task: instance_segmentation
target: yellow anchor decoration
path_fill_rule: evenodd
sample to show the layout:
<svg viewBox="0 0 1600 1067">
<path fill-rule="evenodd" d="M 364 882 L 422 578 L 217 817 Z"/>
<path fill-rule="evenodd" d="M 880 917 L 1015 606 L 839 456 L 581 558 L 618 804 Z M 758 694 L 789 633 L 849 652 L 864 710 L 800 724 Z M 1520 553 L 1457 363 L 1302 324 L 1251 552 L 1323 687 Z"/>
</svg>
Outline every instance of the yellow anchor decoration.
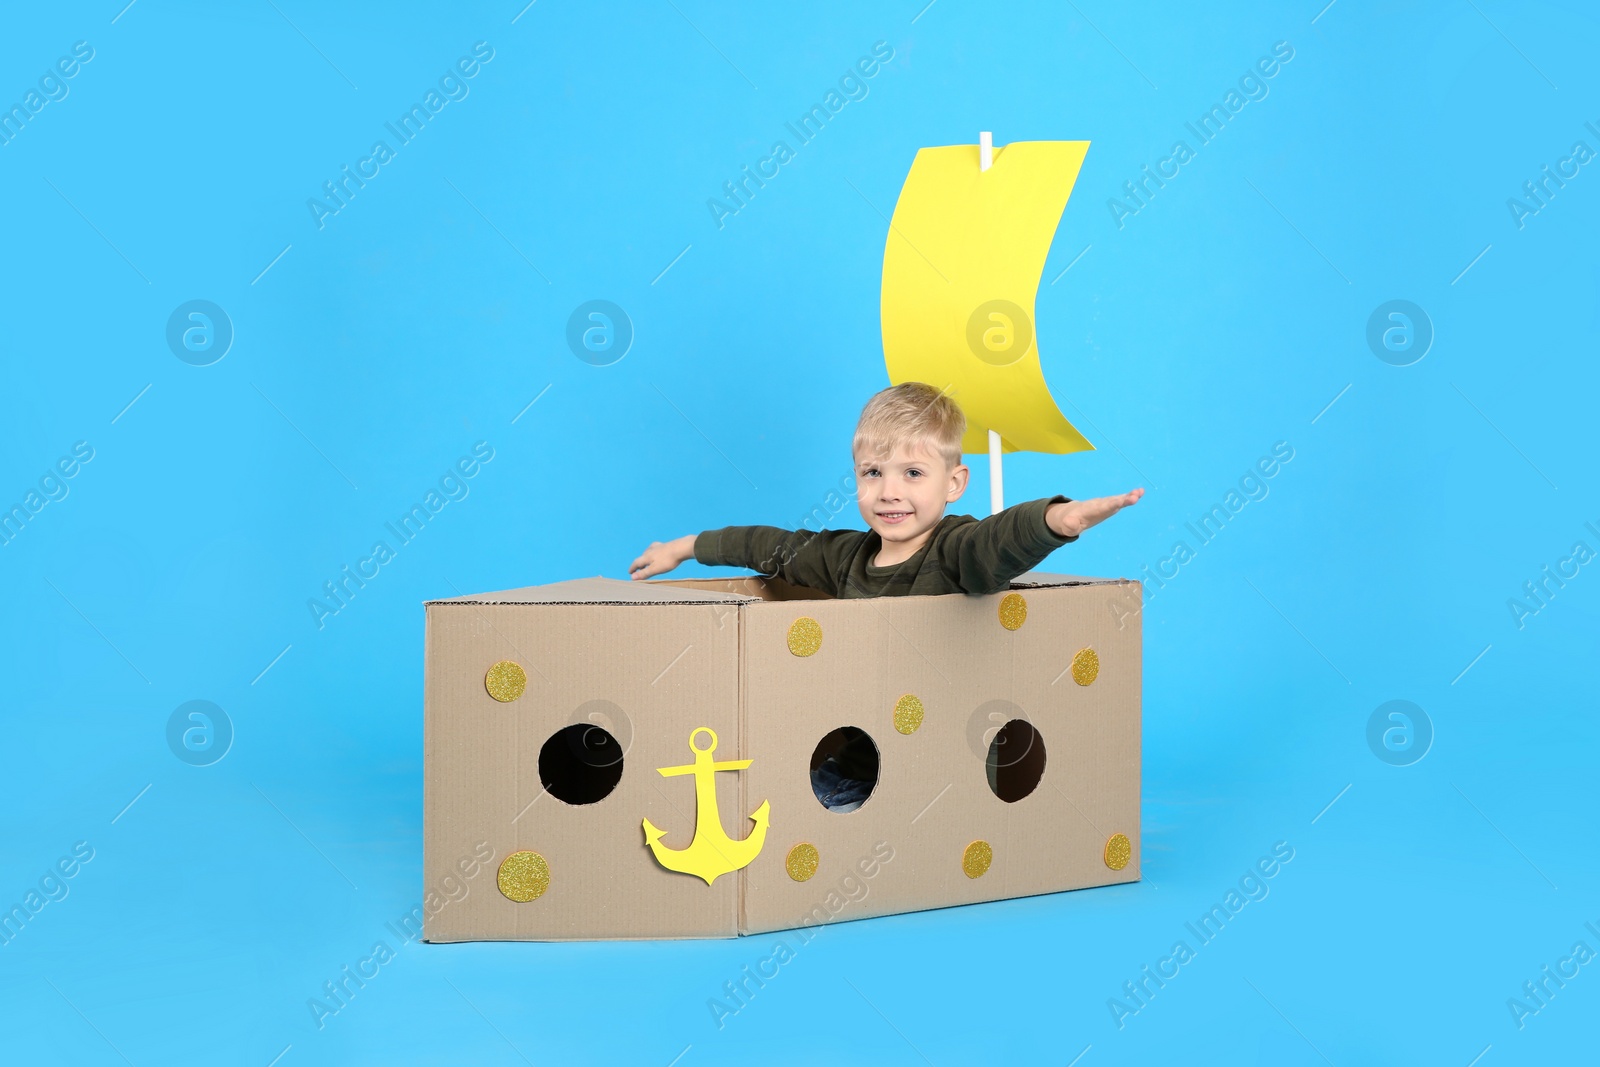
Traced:
<svg viewBox="0 0 1600 1067">
<path fill-rule="evenodd" d="M 717 733 L 707 727 L 698 727 L 690 733 L 689 746 L 695 754 L 694 764 L 657 769 L 664 778 L 692 773 L 695 777 L 697 811 L 695 836 L 688 849 L 674 850 L 659 844 L 665 832 L 644 818 L 643 825 L 647 843 L 658 862 L 666 869 L 699 877 L 709 886 L 720 876 L 743 868 L 753 861 L 762 849 L 768 827 L 769 803 L 765 800 L 749 818 L 756 825 L 744 841 L 733 841 L 723 830 L 718 811 L 714 785 L 715 771 L 735 771 L 749 768 L 751 760 L 713 762 L 712 756 L 718 745 Z M 697 746 L 694 739 L 702 733 L 709 735 L 709 745 L 703 749 Z"/>
</svg>

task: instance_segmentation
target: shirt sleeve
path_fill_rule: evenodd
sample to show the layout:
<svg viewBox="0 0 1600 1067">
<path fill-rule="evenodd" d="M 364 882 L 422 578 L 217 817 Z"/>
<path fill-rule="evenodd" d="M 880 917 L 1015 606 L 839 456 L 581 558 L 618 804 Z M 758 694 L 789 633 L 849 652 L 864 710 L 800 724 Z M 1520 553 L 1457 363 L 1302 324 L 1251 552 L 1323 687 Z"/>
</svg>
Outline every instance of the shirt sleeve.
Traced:
<svg viewBox="0 0 1600 1067">
<path fill-rule="evenodd" d="M 1054 504 L 1070 502 L 1070 498 L 1057 495 L 1013 506 L 986 518 L 961 525 L 951 531 L 941 554 L 941 560 L 951 579 L 965 592 L 971 594 L 989 594 L 1007 589 L 1012 579 L 1035 567 L 1057 548 L 1077 540 L 1077 535 L 1062 537 L 1049 528 L 1045 518 L 1048 508 Z"/>
<path fill-rule="evenodd" d="M 836 576 L 844 571 L 839 562 L 853 547 L 852 540 L 864 537 L 864 532 L 847 530 L 795 531 L 767 526 L 733 526 L 701 532 L 696 538 L 694 548 L 696 562 L 709 566 L 733 566 L 753 570 L 765 577 L 777 577 L 787 582 L 819 589 L 831 596 L 838 596 Z"/>
</svg>

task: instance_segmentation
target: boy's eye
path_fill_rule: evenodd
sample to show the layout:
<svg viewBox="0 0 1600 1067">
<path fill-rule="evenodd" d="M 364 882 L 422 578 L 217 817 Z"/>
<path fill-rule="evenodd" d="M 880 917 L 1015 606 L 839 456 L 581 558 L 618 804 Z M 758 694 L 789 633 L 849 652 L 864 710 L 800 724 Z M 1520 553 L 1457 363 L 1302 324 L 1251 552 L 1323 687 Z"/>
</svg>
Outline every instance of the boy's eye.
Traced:
<svg viewBox="0 0 1600 1067">
<path fill-rule="evenodd" d="M 922 475 L 921 471 L 913 468 L 907 471 L 907 478 L 916 478 Z"/>
<path fill-rule="evenodd" d="M 877 468 L 868 468 L 863 471 L 863 476 L 866 477 L 873 478 L 878 476 L 879 472 Z"/>
</svg>

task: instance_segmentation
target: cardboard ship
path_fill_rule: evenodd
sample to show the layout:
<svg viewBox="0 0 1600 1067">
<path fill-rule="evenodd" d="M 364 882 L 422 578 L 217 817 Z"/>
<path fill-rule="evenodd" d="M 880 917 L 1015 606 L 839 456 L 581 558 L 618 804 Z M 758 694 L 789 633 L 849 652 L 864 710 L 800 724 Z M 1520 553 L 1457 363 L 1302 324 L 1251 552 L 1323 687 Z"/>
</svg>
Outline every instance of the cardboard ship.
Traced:
<svg viewBox="0 0 1600 1067">
<path fill-rule="evenodd" d="M 836 599 L 768 577 L 629 582 L 598 577 L 427 603 L 424 864 L 428 887 L 423 934 L 428 941 L 731 937 L 850 919 L 1134 881 L 1139 878 L 1141 587 L 1135 581 L 1027 573 L 1002 594 Z M 986 133 L 980 144 L 921 149 L 906 179 L 886 241 L 882 288 L 883 347 L 891 380 L 933 383 L 959 402 L 969 421 L 962 451 L 990 453 L 992 510 L 1002 506 L 1001 457 L 1007 451 L 1073 452 L 1094 447 L 1062 416 L 1045 383 L 1032 327 L 1034 299 L 1052 237 L 1088 147 L 1086 142 L 1029 142 L 993 149 Z M 494 888 L 465 887 L 488 856 Z"/>
<path fill-rule="evenodd" d="M 732 937 L 819 923 L 1133 881 L 1139 877 L 1141 639 L 1136 582 L 1033 573 L 1004 594 L 840 600 L 759 578 L 633 582 L 595 578 L 427 603 L 425 873 L 430 887 L 459 876 L 457 863 L 488 842 L 497 883 L 427 915 L 427 941 Z M 878 763 L 866 800 L 853 810 L 830 810 L 815 792 L 818 749 L 851 729 L 869 738 Z M 664 867 L 656 849 L 673 858 L 698 851 L 730 870 L 707 875 Z M 701 754 L 732 767 L 701 776 L 684 772 Z"/>
</svg>

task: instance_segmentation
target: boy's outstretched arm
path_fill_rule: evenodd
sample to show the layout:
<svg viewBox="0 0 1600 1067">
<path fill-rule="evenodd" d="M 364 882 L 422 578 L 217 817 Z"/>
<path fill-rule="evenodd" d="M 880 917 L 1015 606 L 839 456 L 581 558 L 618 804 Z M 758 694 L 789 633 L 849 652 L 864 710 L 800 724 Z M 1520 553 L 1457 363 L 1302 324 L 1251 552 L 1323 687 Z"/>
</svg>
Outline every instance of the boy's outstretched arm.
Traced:
<svg viewBox="0 0 1600 1067">
<path fill-rule="evenodd" d="M 1072 500 L 1062 495 L 1029 501 L 1007 508 L 995 515 L 959 525 L 950 532 L 941 553 L 941 564 L 950 580 L 963 592 L 982 595 L 1002 591 L 1018 576 L 1038 566 L 1055 549 L 1077 540 L 1079 534 L 1142 498 L 1142 488 L 1130 493 L 1088 500 Z"/>
<path fill-rule="evenodd" d="M 673 570 L 680 564 L 693 558 L 696 535 L 689 535 L 665 543 L 653 542 L 643 554 L 630 565 L 630 577 L 634 580 L 642 580 Z"/>
<path fill-rule="evenodd" d="M 1046 512 L 1046 521 L 1051 530 L 1060 536 L 1067 537 L 1077 536 L 1087 529 L 1104 521 L 1125 507 L 1131 506 L 1144 496 L 1144 488 L 1138 488 L 1125 494 L 1053 504 Z"/>
<path fill-rule="evenodd" d="M 831 596 L 839 595 L 833 576 L 866 534 L 855 530 L 790 530 L 767 526 L 736 526 L 705 531 L 664 543 L 653 543 L 630 567 L 631 579 L 640 580 L 664 573 L 693 558 L 708 566 L 730 566 L 751 569 L 766 578 L 780 578 L 788 583 L 820 589 Z"/>
</svg>

